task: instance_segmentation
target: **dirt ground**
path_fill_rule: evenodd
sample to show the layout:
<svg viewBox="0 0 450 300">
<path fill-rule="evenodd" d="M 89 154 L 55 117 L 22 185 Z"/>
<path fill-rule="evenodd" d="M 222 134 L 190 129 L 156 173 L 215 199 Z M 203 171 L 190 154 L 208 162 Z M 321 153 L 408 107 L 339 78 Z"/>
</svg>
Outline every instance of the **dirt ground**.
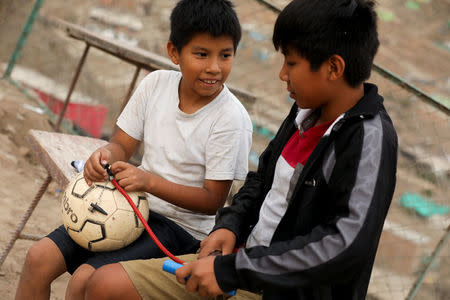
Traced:
<svg viewBox="0 0 450 300">
<path fill-rule="evenodd" d="M 2 171 L 0 173 L 0 205 L 1 209 L 0 220 L 0 244 L 3 251 L 17 225 L 27 210 L 30 203 L 47 176 L 47 172 L 40 164 L 37 158 L 31 152 L 26 141 L 26 135 L 29 129 L 34 128 L 42 130 L 53 131 L 46 115 L 39 113 L 39 106 L 33 101 L 25 97 L 13 86 L 5 80 L 0 80 L 0 163 Z M 51 184 L 36 209 L 23 231 L 25 233 L 41 235 L 56 227 L 61 222 L 59 217 L 53 217 L 59 213 L 59 190 L 55 185 Z M 33 242 L 26 240 L 18 240 L 0 270 L 0 298 L 5 300 L 14 298 L 15 291 L 26 251 Z M 67 276 L 63 276 L 54 283 L 52 294 L 52 299 L 63 299 Z"/>
<path fill-rule="evenodd" d="M 426 246 L 427 254 L 431 251 L 450 222 L 447 215 L 442 219 L 425 220 L 405 210 L 398 201 L 404 191 L 414 192 L 431 197 L 438 203 L 448 205 L 450 130 L 449 116 L 432 109 L 415 97 L 375 74 L 370 80 L 377 82 L 386 99 L 386 105 L 399 134 L 400 148 L 398 184 L 388 219 L 432 239 Z M 380 0 L 380 37 L 382 45 L 376 59 L 377 63 L 400 75 L 429 94 L 448 99 L 450 92 L 450 64 L 448 15 L 450 4 L 448 0 L 420 0 L 414 1 Z M 127 1 L 88 0 L 70 1 L 46 0 L 18 65 L 33 69 L 68 86 L 84 46 L 81 42 L 68 39 L 61 31 L 51 26 L 50 18 L 55 16 L 82 25 L 93 26 L 87 12 L 94 6 L 138 15 L 147 28 L 152 28 L 152 39 L 148 38 L 148 32 L 123 30 L 137 41 L 139 46 L 163 55 L 167 29 L 167 16 L 174 1 L 153 0 Z M 10 237 L 47 175 L 46 171 L 30 150 L 26 138 L 29 129 L 52 130 L 49 118 L 36 101 L 27 97 L 7 80 L 0 80 L 0 252 L 4 249 Z M 230 80 L 235 86 L 252 91 L 263 99 L 252 108 L 251 116 L 269 129 L 276 128 L 292 102 L 285 100 L 284 85 L 279 84 L 276 77 L 280 58 L 270 53 L 265 61 L 254 60 L 265 58 L 266 50 L 271 48 L 268 39 L 275 15 L 262 9 L 255 10 L 253 1 L 235 1 L 247 39 L 244 39 Z M 134 71 L 132 67 L 93 49 L 76 89 L 103 103 L 108 103 L 113 113 L 108 116 L 105 132 L 106 136 L 120 104 L 120 99 L 125 93 Z M 8 1 L 0 2 L 0 74 L 2 74 L 33 4 L 31 0 Z M 412 268 L 409 274 L 388 273 L 390 257 L 385 261 L 380 254 L 369 291 L 372 299 L 402 299 L 419 273 L 420 268 Z M 59 203 L 61 188 L 51 183 L 23 232 L 42 235 L 59 225 Z M 445 300 L 450 298 L 450 248 L 446 246 L 438 262 L 426 278 L 417 299 Z M 13 300 L 25 253 L 33 241 L 18 240 L 0 270 L 0 300 Z M 64 275 L 52 284 L 51 300 L 63 299 L 68 275 Z M 265 137 L 254 135 L 254 149 L 258 154 L 268 141 Z M 267 38 L 259 42 L 259 36 L 249 39 L 255 28 Z M 287 1 L 279 0 L 274 2 L 283 6 Z M 416 10 L 410 1 L 420 6 L 420 10 Z M 261 22 L 256 26 L 250 26 L 252 22 Z M 258 52 L 253 52 L 256 44 Z"/>
</svg>

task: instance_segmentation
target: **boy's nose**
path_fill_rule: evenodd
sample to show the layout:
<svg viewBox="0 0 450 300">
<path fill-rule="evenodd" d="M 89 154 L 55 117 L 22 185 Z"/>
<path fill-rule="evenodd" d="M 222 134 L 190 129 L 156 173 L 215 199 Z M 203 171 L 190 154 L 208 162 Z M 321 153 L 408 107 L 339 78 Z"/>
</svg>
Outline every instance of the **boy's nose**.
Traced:
<svg viewBox="0 0 450 300">
<path fill-rule="evenodd" d="M 210 59 L 207 66 L 206 71 L 212 73 L 216 73 L 220 72 L 220 67 L 217 59 Z"/>
<path fill-rule="evenodd" d="M 279 76 L 279 78 L 283 81 L 287 82 L 289 78 L 288 79 L 288 75 L 286 71 L 285 72 L 285 67 L 283 66 L 280 71 Z"/>
</svg>

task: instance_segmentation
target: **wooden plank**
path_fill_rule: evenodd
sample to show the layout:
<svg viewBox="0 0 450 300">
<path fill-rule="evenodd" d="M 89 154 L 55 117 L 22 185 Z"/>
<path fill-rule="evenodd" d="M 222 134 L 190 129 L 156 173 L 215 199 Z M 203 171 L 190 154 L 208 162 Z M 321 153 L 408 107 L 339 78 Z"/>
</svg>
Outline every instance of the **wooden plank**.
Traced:
<svg viewBox="0 0 450 300">
<path fill-rule="evenodd" d="M 104 140 L 74 135 L 36 130 L 31 129 L 28 133 L 27 138 L 31 148 L 38 156 L 42 164 L 50 174 L 55 182 L 63 189 L 76 174 L 75 170 L 70 163 L 75 160 L 87 160 L 92 153 L 98 148 L 108 143 Z"/>
<path fill-rule="evenodd" d="M 140 48 L 124 44 L 114 40 L 107 39 L 100 35 L 75 24 L 70 23 L 62 20 L 58 20 L 59 25 L 63 27 L 68 35 L 73 38 L 84 41 L 97 48 L 104 51 L 135 64 L 141 65 L 147 68 L 156 69 L 161 69 L 178 70 L 178 66 L 174 64 L 167 58 L 145 50 Z"/>
<path fill-rule="evenodd" d="M 133 64 L 141 67 L 150 71 L 162 69 L 175 70 L 179 70 L 178 66 L 172 63 L 170 59 L 149 51 L 140 48 L 127 45 L 114 40 L 107 39 L 78 25 L 59 19 L 55 19 L 58 26 L 63 28 L 70 37 L 83 41 L 96 48 Z M 246 108 L 246 109 L 250 111 L 253 104 L 257 98 L 255 95 L 246 91 L 227 84 L 228 88 L 242 101 Z"/>
</svg>

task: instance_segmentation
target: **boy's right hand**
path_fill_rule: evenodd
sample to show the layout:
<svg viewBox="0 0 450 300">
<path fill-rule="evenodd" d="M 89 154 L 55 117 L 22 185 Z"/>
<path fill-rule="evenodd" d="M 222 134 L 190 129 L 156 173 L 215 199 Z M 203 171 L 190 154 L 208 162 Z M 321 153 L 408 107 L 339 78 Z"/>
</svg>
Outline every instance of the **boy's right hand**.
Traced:
<svg viewBox="0 0 450 300">
<path fill-rule="evenodd" d="M 225 228 L 221 228 L 214 231 L 206 238 L 201 242 L 200 246 L 200 250 L 198 256 L 199 259 L 207 256 L 216 251 L 220 251 L 222 255 L 227 255 L 232 253 L 234 249 L 236 242 L 236 238 L 235 234 L 231 231 Z"/>
<path fill-rule="evenodd" d="M 111 153 L 108 149 L 100 148 L 93 153 L 89 158 L 86 163 L 84 167 L 84 177 L 88 185 L 91 186 L 93 182 L 106 181 L 109 177 L 104 166 L 110 161 L 111 157 Z"/>
</svg>

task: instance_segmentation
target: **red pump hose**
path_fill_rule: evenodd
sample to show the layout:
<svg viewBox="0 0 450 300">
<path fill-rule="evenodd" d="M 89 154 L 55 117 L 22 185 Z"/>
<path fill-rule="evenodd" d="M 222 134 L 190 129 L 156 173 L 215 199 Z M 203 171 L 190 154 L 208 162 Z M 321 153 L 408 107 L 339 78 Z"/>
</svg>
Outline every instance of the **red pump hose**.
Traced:
<svg viewBox="0 0 450 300">
<path fill-rule="evenodd" d="M 126 199 L 130 205 L 137 216 L 144 226 L 147 232 L 155 243 L 160 249 L 163 253 L 164 253 L 171 259 L 176 262 L 180 264 L 184 264 L 184 262 L 180 259 L 175 256 L 164 247 L 164 246 L 159 240 L 153 232 L 134 203 L 127 193 L 125 191 L 117 182 L 113 177 L 111 181 L 113 184 L 120 192 Z M 104 166 L 107 170 L 108 172 L 108 166 Z M 112 177 L 110 173 L 109 175 Z"/>
</svg>

